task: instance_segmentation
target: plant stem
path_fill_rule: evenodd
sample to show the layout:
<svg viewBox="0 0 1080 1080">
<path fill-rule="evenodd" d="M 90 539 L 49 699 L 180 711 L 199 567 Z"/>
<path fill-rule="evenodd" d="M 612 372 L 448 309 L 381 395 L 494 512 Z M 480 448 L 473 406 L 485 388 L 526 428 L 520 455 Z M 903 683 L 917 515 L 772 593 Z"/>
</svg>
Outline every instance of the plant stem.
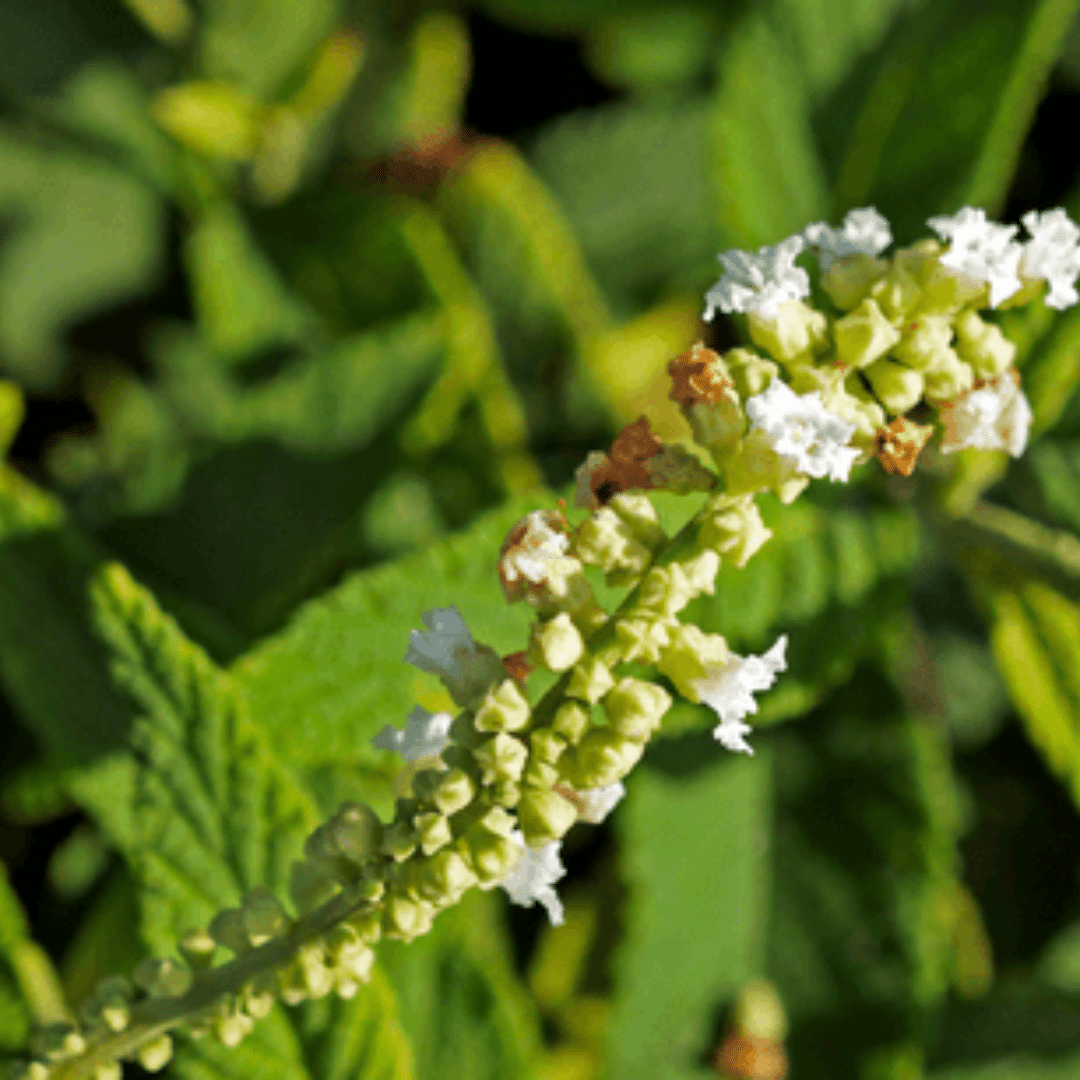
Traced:
<svg viewBox="0 0 1080 1080">
<path fill-rule="evenodd" d="M 293 958 L 301 945 L 319 936 L 365 907 L 369 902 L 362 899 L 354 888 L 346 888 L 329 901 L 300 919 L 290 932 L 242 955 L 227 963 L 199 974 L 190 990 L 180 997 L 146 1000 L 133 1007 L 130 1025 L 123 1031 L 109 1035 L 89 1045 L 87 1051 L 78 1057 L 53 1066 L 49 1080 L 78 1080 L 91 1075 L 94 1066 L 130 1056 L 138 1047 L 184 1022 L 207 1012 L 223 999 L 237 992 L 254 977 L 281 968 Z"/>
</svg>

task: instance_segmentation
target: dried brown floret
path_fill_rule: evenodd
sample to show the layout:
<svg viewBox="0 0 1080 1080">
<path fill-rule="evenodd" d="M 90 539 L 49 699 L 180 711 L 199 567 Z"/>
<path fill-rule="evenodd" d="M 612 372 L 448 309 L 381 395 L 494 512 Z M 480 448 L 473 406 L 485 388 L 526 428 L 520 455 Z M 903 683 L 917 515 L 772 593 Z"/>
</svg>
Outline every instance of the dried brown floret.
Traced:
<svg viewBox="0 0 1080 1080">
<path fill-rule="evenodd" d="M 726 390 L 734 388 L 734 384 L 720 355 L 699 341 L 689 352 L 678 355 L 669 362 L 667 369 L 673 381 L 668 397 L 682 406 L 700 403 L 715 404 L 723 398 Z"/>
<path fill-rule="evenodd" d="M 907 478 L 914 470 L 916 461 L 934 430 L 932 426 L 920 425 L 904 416 L 898 416 L 888 424 L 878 430 L 875 437 L 874 453 L 878 458 L 887 473 L 899 473 Z"/>
</svg>

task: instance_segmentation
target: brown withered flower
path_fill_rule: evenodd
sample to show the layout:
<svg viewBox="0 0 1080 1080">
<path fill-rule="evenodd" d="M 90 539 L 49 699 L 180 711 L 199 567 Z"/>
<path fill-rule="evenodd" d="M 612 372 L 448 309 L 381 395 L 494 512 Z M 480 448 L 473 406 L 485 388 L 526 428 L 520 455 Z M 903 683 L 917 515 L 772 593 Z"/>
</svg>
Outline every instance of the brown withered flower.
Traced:
<svg viewBox="0 0 1080 1080">
<path fill-rule="evenodd" d="M 667 370 L 672 379 L 672 385 L 669 395 L 670 399 L 681 405 L 690 405 L 699 403 L 716 404 L 724 397 L 726 391 L 735 387 L 719 354 L 698 342 L 687 352 L 678 355 L 668 363 Z"/>
<path fill-rule="evenodd" d="M 934 431 L 933 427 L 916 423 L 905 416 L 898 416 L 888 424 L 878 430 L 875 436 L 874 453 L 887 473 L 899 473 L 907 478 L 914 471 L 916 460 Z"/>
</svg>

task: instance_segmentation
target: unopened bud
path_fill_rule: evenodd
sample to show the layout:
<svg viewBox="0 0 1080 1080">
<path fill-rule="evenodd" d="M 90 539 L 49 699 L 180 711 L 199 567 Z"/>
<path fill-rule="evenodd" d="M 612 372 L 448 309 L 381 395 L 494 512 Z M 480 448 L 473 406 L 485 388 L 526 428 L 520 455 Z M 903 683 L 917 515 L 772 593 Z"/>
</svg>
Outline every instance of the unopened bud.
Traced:
<svg viewBox="0 0 1080 1080">
<path fill-rule="evenodd" d="M 781 304 L 775 318 L 766 318 L 753 311 L 748 314 L 747 321 L 751 340 L 777 360 L 789 362 L 801 355 L 823 346 L 827 341 L 827 330 L 828 322 L 826 316 L 801 301 L 789 301 Z"/>
<path fill-rule="evenodd" d="M 952 399 L 972 389 L 974 381 L 974 372 L 970 366 L 957 357 L 927 370 L 924 374 L 924 390 L 927 400 L 935 404 Z"/>
<path fill-rule="evenodd" d="M 557 709 L 552 722 L 551 730 L 570 744 L 576 744 L 590 726 L 590 719 L 589 712 L 582 706 L 574 701 L 567 701 Z"/>
<path fill-rule="evenodd" d="M 474 724 L 477 731 L 484 732 L 506 732 L 518 730 L 528 722 L 531 708 L 513 679 L 506 679 L 499 686 L 490 688 L 476 714 Z"/>
<path fill-rule="evenodd" d="M 282 905 L 270 891 L 263 887 L 258 886 L 246 895 L 242 902 L 242 916 L 245 930 L 252 945 L 259 946 L 286 932 L 291 927 L 291 921 Z"/>
<path fill-rule="evenodd" d="M 177 997 L 183 995 L 191 987 L 192 973 L 170 958 L 159 959 L 147 957 L 138 963 L 133 972 L 133 980 L 150 996 L 154 998 Z"/>
<path fill-rule="evenodd" d="M 829 268 L 821 275 L 820 284 L 838 309 L 845 311 L 853 310 L 869 293 L 872 286 L 886 274 L 889 265 L 884 261 L 863 253 L 854 253 L 833 259 Z"/>
<path fill-rule="evenodd" d="M 386 938 L 408 942 L 425 933 L 431 928 L 435 910 L 431 904 L 420 900 L 414 900 L 398 895 L 392 895 L 384 907 L 383 933 Z"/>
<path fill-rule="evenodd" d="M 415 816 L 413 824 L 419 839 L 420 848 L 425 855 L 431 855 L 452 840 L 452 835 L 447 817 L 439 812 L 429 812 Z"/>
<path fill-rule="evenodd" d="M 671 696 L 659 685 L 630 677 L 623 677 L 605 698 L 603 705 L 611 730 L 625 737 L 639 741 L 646 740 L 659 728 L 662 718 L 672 704 Z"/>
<path fill-rule="evenodd" d="M 337 883 L 329 866 L 322 860 L 305 859 L 293 863 L 290 870 L 289 891 L 291 899 L 300 914 L 306 914 L 332 897 L 337 889 Z"/>
<path fill-rule="evenodd" d="M 193 929 L 185 934 L 180 940 L 178 946 L 182 957 L 191 968 L 195 970 L 205 969 L 211 965 L 217 944 L 209 934 L 203 929 Z"/>
<path fill-rule="evenodd" d="M 574 666 L 566 692 L 567 696 L 595 704 L 614 684 L 614 680 L 607 666 L 594 656 L 585 656 Z"/>
<path fill-rule="evenodd" d="M 454 850 L 443 850 L 431 858 L 424 867 L 419 884 L 419 890 L 422 897 L 427 900 L 443 904 L 456 902 L 466 890 L 477 884 L 478 879 L 461 854 Z"/>
<path fill-rule="evenodd" d="M 924 370 L 946 364 L 956 355 L 952 347 L 953 325 L 947 315 L 915 317 L 901 325 L 902 338 L 893 350 L 893 355 L 907 366 L 917 370 Z"/>
<path fill-rule="evenodd" d="M 640 759 L 644 751 L 644 743 L 624 737 L 607 728 L 593 728 L 584 735 L 578 745 L 561 757 L 559 763 L 559 772 L 574 789 L 585 789 L 605 786 L 622 779 Z"/>
<path fill-rule="evenodd" d="M 1006 338 L 998 326 L 984 322 L 975 311 L 966 311 L 956 319 L 957 351 L 961 359 L 969 364 L 978 378 L 988 379 L 1003 373 L 1013 364 L 1017 351 L 1017 345 Z"/>
<path fill-rule="evenodd" d="M 372 808 L 363 803 L 351 802 L 341 806 L 329 825 L 329 830 L 339 852 L 346 858 L 354 862 L 359 863 L 378 854 L 381 843 L 382 824 Z"/>
<path fill-rule="evenodd" d="M 396 821 L 386 827 L 383 832 L 382 850 L 383 854 L 391 856 L 396 862 L 400 862 L 407 858 L 416 850 L 417 844 L 416 832 L 410 823 L 406 821 Z"/>
<path fill-rule="evenodd" d="M 875 300 L 867 296 L 853 312 L 836 321 L 833 329 L 837 352 L 842 360 L 853 367 L 864 368 L 882 356 L 900 340 L 900 333 L 885 317 Z"/>
<path fill-rule="evenodd" d="M 530 743 L 532 755 L 539 760 L 549 764 L 554 763 L 566 748 L 568 742 L 551 728 L 539 728 L 530 733 Z"/>
<path fill-rule="evenodd" d="M 93 1073 L 93 1080 L 122 1080 L 122 1067 L 119 1062 L 114 1061 L 110 1062 L 102 1062 L 95 1065 Z M 47 1077 L 48 1073 L 46 1072 L 39 1075 L 43 1077 Z M 32 1074 L 36 1076 L 40 1074 Z"/>
<path fill-rule="evenodd" d="M 481 822 L 471 827 L 465 834 L 474 869 L 481 887 L 488 886 L 502 880 L 520 857 L 521 849 L 516 842 L 507 835 L 502 835 Z"/>
<path fill-rule="evenodd" d="M 219 912 L 211 922 L 208 929 L 211 936 L 219 944 L 228 949 L 238 956 L 243 954 L 251 949 L 251 943 L 248 937 L 240 909 L 231 908 Z"/>
<path fill-rule="evenodd" d="M 551 671 L 562 672 L 573 666 L 584 652 L 584 643 L 580 632 L 568 613 L 561 612 L 552 618 L 533 624 L 531 641 L 528 655 L 530 662 L 540 665 Z"/>
<path fill-rule="evenodd" d="M 172 1058 L 173 1050 L 172 1038 L 166 1033 L 164 1033 L 142 1045 L 136 1052 L 136 1057 L 140 1066 L 149 1072 L 156 1072 L 165 1067 Z"/>
<path fill-rule="evenodd" d="M 577 808 L 573 803 L 551 790 L 529 789 L 524 792 L 518 808 L 518 815 L 525 841 L 529 847 L 538 848 L 552 841 L 561 839 L 577 819 Z"/>
<path fill-rule="evenodd" d="M 875 393 L 889 411 L 895 414 L 903 414 L 913 407 L 922 397 L 924 389 L 924 378 L 923 374 L 887 358 L 878 360 L 865 369 L 865 373 Z"/>
<path fill-rule="evenodd" d="M 490 798 L 498 806 L 509 809 L 515 807 L 520 799 L 521 789 L 518 781 L 507 779 L 502 779 L 497 781 L 489 788 Z"/>
<path fill-rule="evenodd" d="M 36 1055 L 44 1057 L 51 1061 L 59 1061 L 82 1054 L 86 1047 L 85 1038 L 69 1023 L 53 1023 L 36 1032 L 31 1041 L 31 1048 Z"/>
<path fill-rule="evenodd" d="M 530 760 L 523 773 L 521 783 L 523 792 L 528 789 L 549 789 L 558 781 L 558 770 L 554 765 L 548 764 L 534 758 Z"/>
<path fill-rule="evenodd" d="M 747 493 L 739 496 L 719 495 L 710 500 L 705 507 L 699 533 L 699 543 L 731 560 L 740 570 L 774 533 L 763 524 L 758 506 L 752 494 Z"/>
<path fill-rule="evenodd" d="M 482 770 L 482 782 L 487 785 L 506 779 L 516 781 L 520 779 L 528 756 L 528 750 L 521 741 L 512 735 L 501 732 L 475 748 L 474 755 Z"/>
</svg>

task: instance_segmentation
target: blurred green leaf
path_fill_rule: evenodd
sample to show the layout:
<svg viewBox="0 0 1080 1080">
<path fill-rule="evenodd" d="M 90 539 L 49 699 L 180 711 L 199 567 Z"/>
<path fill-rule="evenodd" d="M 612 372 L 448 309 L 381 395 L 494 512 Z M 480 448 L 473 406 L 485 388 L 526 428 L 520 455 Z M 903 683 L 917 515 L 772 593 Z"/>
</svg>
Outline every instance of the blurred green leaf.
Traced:
<svg viewBox="0 0 1080 1080">
<path fill-rule="evenodd" d="M 65 359 L 61 336 L 75 321 L 148 290 L 157 283 L 161 267 L 165 220 L 159 197 L 140 181 L 101 158 L 32 140 L 9 126 L 0 126 L 0 220 L 8 220 L 0 256 L 0 363 L 26 385 L 41 389 L 54 385 L 64 371 Z"/>
<path fill-rule="evenodd" d="M 777 984 L 794 1028 L 788 1044 L 793 1072 L 809 1079 L 858 1074 L 859 1064 L 874 1050 L 919 1036 L 922 1016 L 942 999 L 951 973 L 958 890 L 956 845 L 960 821 L 946 743 L 940 731 L 906 715 L 890 684 L 872 668 L 862 667 L 856 678 L 798 724 L 779 729 L 772 740 L 777 757 L 773 911 L 770 938 L 770 976 Z"/>
<path fill-rule="evenodd" d="M 837 99 L 859 100 L 848 131 L 836 112 L 825 123 L 825 137 L 835 156 L 833 218 L 853 206 L 873 204 L 890 219 L 895 237 L 904 244 L 925 232 L 924 220 L 929 214 L 953 211 L 966 204 L 985 207 L 992 217 L 999 212 L 1005 198 L 1028 127 L 1067 28 L 1077 9 L 1076 0 L 1008 0 L 990 8 L 976 0 L 962 0 L 949 4 L 923 4 L 909 11 L 882 48 L 837 90 Z"/>
<path fill-rule="evenodd" d="M 690 778 L 674 778 L 644 767 L 627 781 L 626 805 L 616 819 L 620 840 L 620 865 L 629 893 L 625 937 L 615 957 L 615 993 L 608 1027 L 606 1075 L 619 1078 L 704 1077 L 711 1073 L 701 1062 L 715 1048 L 709 1044 L 717 1008 L 746 982 L 763 973 L 769 900 L 767 837 L 770 826 L 770 755 L 764 750 L 753 758 L 726 756 L 721 763 Z"/>
<path fill-rule="evenodd" d="M 531 611 L 505 604 L 495 565 L 498 549 L 511 526 L 529 511 L 555 503 L 553 494 L 537 490 L 479 518 L 467 531 L 393 563 L 355 574 L 335 589 L 301 607 L 284 632 L 262 643 L 234 664 L 233 675 L 249 694 L 253 714 L 266 728 L 271 739 L 287 739 L 291 761 L 300 766 L 336 760 L 378 763 L 390 752 L 371 749 L 370 738 L 386 723 L 402 725 L 418 696 L 442 693 L 435 678 L 402 664 L 411 631 L 422 627 L 422 613 L 434 607 L 458 606 L 475 638 L 505 654 L 525 647 Z"/>
<path fill-rule="evenodd" d="M 379 945 L 379 958 L 398 994 L 404 1026 L 416 1051 L 417 1080 L 531 1080 L 535 1075 L 540 1031 L 535 1011 L 514 972 L 500 903 L 492 893 L 472 890 L 453 908 L 439 915 L 432 932 L 408 945 L 388 941 Z"/>
<path fill-rule="evenodd" d="M 741 21 L 717 60 L 717 87 L 711 102 L 707 151 L 716 209 L 725 245 L 756 250 L 761 244 L 773 244 L 829 214 L 827 181 L 810 124 L 810 101 L 805 81 L 780 44 L 764 10 L 754 10 Z"/>
<path fill-rule="evenodd" d="M 114 677 L 139 710 L 132 737 L 136 755 L 134 848 L 126 853 L 133 860 L 141 885 L 142 933 L 145 941 L 158 952 L 169 952 L 178 936 L 195 925 L 203 925 L 222 908 L 236 904 L 243 893 L 259 884 L 285 895 L 290 861 L 298 855 L 305 835 L 318 822 L 315 806 L 272 754 L 261 730 L 247 717 L 242 696 L 229 677 L 217 669 L 119 564 L 112 563 L 95 576 L 92 593 L 96 626 L 110 649 Z"/>
<path fill-rule="evenodd" d="M 338 0 L 271 0 L 255 5 L 245 0 L 211 0 L 203 4 L 197 28 L 199 63 L 205 76 L 232 82 L 265 101 L 273 98 L 289 76 L 293 75 L 318 44 L 333 28 L 339 13 Z"/>
</svg>

